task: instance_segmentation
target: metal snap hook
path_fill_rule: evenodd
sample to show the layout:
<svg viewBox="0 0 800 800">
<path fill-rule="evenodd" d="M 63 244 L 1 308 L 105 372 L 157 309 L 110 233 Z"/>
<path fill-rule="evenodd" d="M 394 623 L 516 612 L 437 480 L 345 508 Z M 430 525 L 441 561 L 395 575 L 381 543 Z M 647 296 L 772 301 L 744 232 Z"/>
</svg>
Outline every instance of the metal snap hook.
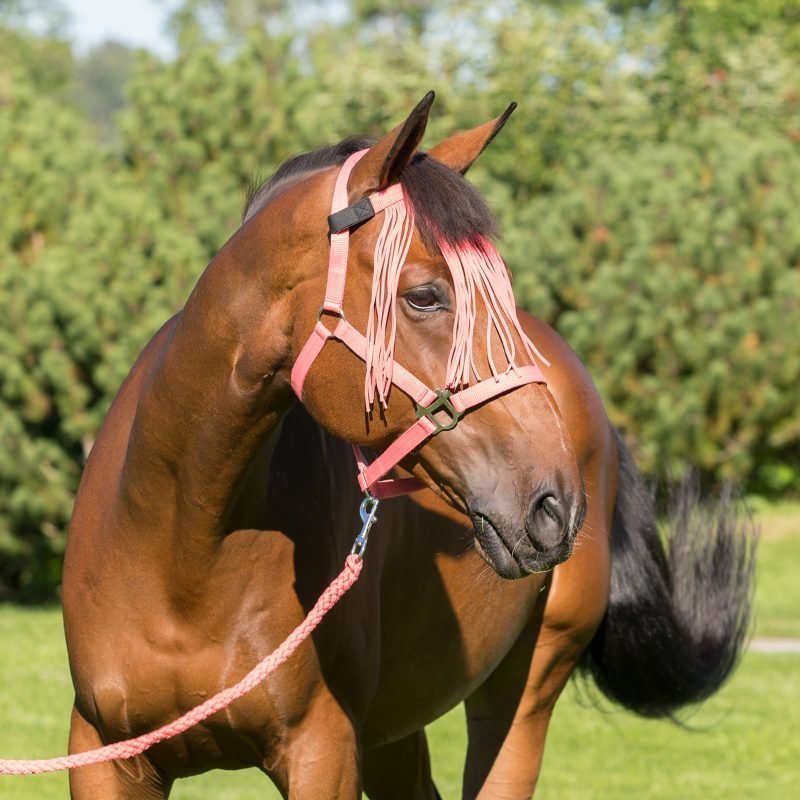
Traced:
<svg viewBox="0 0 800 800">
<path fill-rule="evenodd" d="M 359 512 L 362 522 L 362 527 L 360 532 L 356 538 L 353 546 L 351 550 L 351 555 L 355 555 L 362 559 L 367 545 L 370 529 L 377 519 L 377 511 L 379 503 L 379 499 L 367 491 L 365 497 L 360 506 Z"/>
</svg>

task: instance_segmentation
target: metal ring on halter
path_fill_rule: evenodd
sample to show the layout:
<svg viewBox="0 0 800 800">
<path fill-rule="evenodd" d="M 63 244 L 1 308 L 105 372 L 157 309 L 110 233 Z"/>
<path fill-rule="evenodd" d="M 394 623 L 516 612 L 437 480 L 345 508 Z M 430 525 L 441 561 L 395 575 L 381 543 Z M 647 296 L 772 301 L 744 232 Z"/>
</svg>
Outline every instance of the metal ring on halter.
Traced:
<svg viewBox="0 0 800 800">
<path fill-rule="evenodd" d="M 324 305 L 319 307 L 316 317 L 316 321 L 319 322 L 322 316 L 326 314 L 337 316 L 344 321 L 346 318 L 343 309 L 336 311 L 330 309 L 326 309 Z"/>
</svg>

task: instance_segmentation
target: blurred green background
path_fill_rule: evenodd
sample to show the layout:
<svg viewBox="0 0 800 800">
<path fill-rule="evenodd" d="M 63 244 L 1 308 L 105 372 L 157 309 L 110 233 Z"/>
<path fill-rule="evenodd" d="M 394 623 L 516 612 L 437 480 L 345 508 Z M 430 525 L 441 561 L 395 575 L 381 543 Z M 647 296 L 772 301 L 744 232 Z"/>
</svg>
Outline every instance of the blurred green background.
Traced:
<svg viewBox="0 0 800 800">
<path fill-rule="evenodd" d="M 191 0 L 173 5 L 170 58 L 109 42 L 77 55 L 67 37 L 58 0 L 0 0 L 0 598 L 43 599 L 56 596 L 67 522 L 82 465 L 116 389 L 148 337 L 184 300 L 206 262 L 237 227 L 247 186 L 291 155 L 359 132 L 380 133 L 397 123 L 430 87 L 438 92 L 427 143 L 498 115 L 512 99 L 521 104 L 513 119 L 471 173 L 503 223 L 502 251 L 513 270 L 519 303 L 561 330 L 591 369 L 615 423 L 624 431 L 645 471 L 656 476 L 696 464 L 707 482 L 733 478 L 752 493 L 783 497 L 800 490 L 800 123 L 800 4 L 795 0 L 589 0 L 568 2 L 389 0 Z"/>
<path fill-rule="evenodd" d="M 427 144 L 498 115 L 512 99 L 521 104 L 508 126 L 470 173 L 499 217 L 519 303 L 556 326 L 582 356 L 643 468 L 656 479 L 695 464 L 707 484 L 731 478 L 753 497 L 766 535 L 758 558 L 757 635 L 800 638 L 800 589 L 793 566 L 800 560 L 800 505 L 774 501 L 800 495 L 800 2 L 793 0 L 555 0 L 551 2 L 415 0 L 173 0 L 170 56 L 109 41 L 84 51 L 74 48 L 60 0 L 0 0 L 0 600 L 57 600 L 66 527 L 81 468 L 114 393 L 145 341 L 182 303 L 208 260 L 237 227 L 247 187 L 291 155 L 358 133 L 380 134 L 398 122 L 430 87 L 438 91 Z M 546 799 L 791 797 L 800 779 L 797 655 L 750 652 L 730 684 L 691 720 L 698 733 L 617 713 L 599 714 L 573 687 L 556 709 L 539 794 Z M 59 610 L 0 605 L 0 756 L 49 756 L 64 752 L 71 695 Z M 435 773 L 446 797 L 457 796 L 464 749 L 463 726 L 458 708 L 431 729 Z M 259 775 L 217 773 L 178 785 L 175 798 L 271 796 Z M 0 778 L 0 798 L 64 797 L 65 777 Z"/>
</svg>

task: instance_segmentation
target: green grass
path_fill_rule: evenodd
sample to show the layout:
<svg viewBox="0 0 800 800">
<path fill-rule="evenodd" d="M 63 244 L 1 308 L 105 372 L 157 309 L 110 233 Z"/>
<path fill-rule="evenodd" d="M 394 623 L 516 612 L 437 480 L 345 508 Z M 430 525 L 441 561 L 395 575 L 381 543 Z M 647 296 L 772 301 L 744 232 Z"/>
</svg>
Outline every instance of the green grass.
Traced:
<svg viewBox="0 0 800 800">
<path fill-rule="evenodd" d="M 798 580 L 798 566 L 800 562 L 800 503 L 765 506 L 757 511 L 757 519 L 761 528 L 762 538 L 759 553 L 756 586 L 756 636 L 789 637 L 800 638 L 800 584 Z"/>
<path fill-rule="evenodd" d="M 604 713 L 576 702 L 574 685 L 557 706 L 549 736 L 538 800 L 621 800 L 628 798 L 707 800 L 754 798 L 761 800 L 783 800 L 794 795 L 800 776 L 800 703 L 800 659 L 795 655 L 748 654 L 729 685 L 688 720 L 689 731 L 668 723 L 643 720 L 618 710 Z"/>
<path fill-rule="evenodd" d="M 729 684 L 688 720 L 691 731 L 663 722 L 645 721 L 621 711 L 595 708 L 571 685 L 557 706 L 551 727 L 537 800 L 624 800 L 628 798 L 706 800 L 749 798 L 784 800 L 795 795 L 800 779 L 800 656 L 749 653 Z M 0 605 L 0 757 L 44 757 L 65 753 L 71 693 L 59 610 L 34 610 Z M 800 504 L 771 507 L 758 511 L 764 534 L 759 555 L 756 636 L 800 636 L 800 582 L 793 576 L 800 561 Z M 216 772 L 177 784 L 172 796 L 176 800 L 238 800 L 279 798 L 262 775 L 253 771 L 238 773 Z M 435 776 L 445 798 L 458 798 L 465 741 L 462 710 L 458 708 L 429 728 Z M 63 774 L 28 777 L 0 777 L 0 800 L 47 800 L 67 797 L 67 782 Z"/>
</svg>

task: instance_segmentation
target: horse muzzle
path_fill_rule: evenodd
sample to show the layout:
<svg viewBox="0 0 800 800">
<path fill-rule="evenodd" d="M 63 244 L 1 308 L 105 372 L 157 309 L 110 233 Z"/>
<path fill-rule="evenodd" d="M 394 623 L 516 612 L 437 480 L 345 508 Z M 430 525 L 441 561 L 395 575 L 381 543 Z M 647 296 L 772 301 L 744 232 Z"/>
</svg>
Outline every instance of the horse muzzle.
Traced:
<svg viewBox="0 0 800 800">
<path fill-rule="evenodd" d="M 535 492 L 529 502 L 522 525 L 505 523 L 501 514 L 488 512 L 483 505 L 470 507 L 470 517 L 473 523 L 476 550 L 501 577 L 508 579 L 520 578 L 533 573 L 547 572 L 567 559 L 572 553 L 576 536 L 582 525 L 586 514 L 586 504 L 582 495 L 580 499 L 544 489 Z"/>
</svg>

